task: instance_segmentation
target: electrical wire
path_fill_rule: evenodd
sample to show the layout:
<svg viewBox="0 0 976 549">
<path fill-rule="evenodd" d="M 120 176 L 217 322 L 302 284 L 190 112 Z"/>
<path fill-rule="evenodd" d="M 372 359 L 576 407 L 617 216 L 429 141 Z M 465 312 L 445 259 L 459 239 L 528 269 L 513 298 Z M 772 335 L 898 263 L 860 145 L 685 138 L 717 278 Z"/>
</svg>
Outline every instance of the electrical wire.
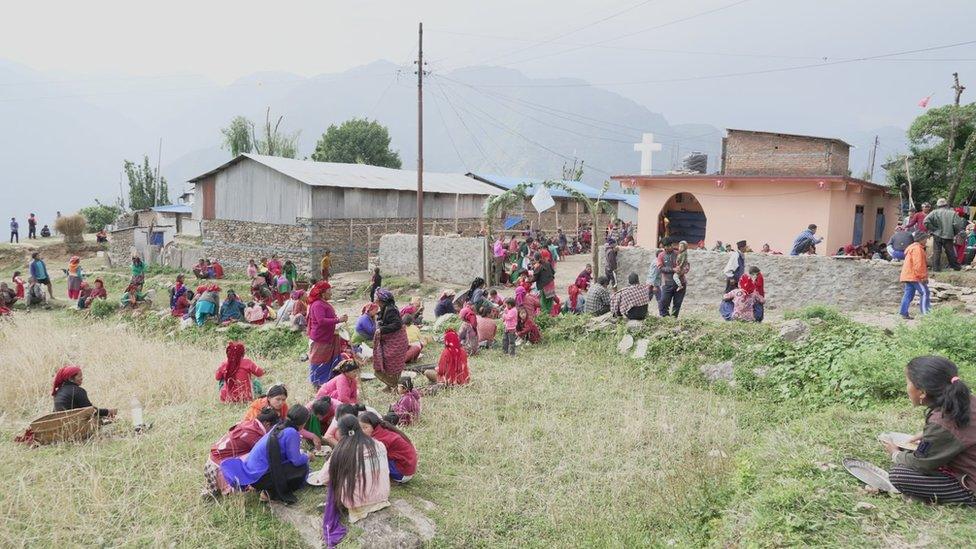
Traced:
<svg viewBox="0 0 976 549">
<path fill-rule="evenodd" d="M 786 67 L 710 75 L 665 79 L 592 83 L 580 83 L 520 85 L 481 85 L 481 87 L 494 88 L 555 88 L 640 85 L 685 82 L 777 73 L 860 62 L 885 58 L 976 44 L 976 40 L 966 41 L 943 45 L 856 58 Z"/>
<path fill-rule="evenodd" d="M 466 164 L 451 133 L 450 129 L 440 107 L 439 100 L 434 101 L 435 108 L 441 120 L 453 149 L 457 156 L 461 166 L 465 166 Z M 438 97 L 434 94 L 435 99 Z"/>
<path fill-rule="evenodd" d="M 456 107 L 437 80 L 432 81 L 439 87 L 447 102 L 455 114 L 462 126 L 468 134 L 475 146 L 479 151 L 485 160 L 487 164 L 493 166 L 495 170 L 501 172 L 502 170 L 487 155 L 475 136 L 459 113 Z"/>
</svg>

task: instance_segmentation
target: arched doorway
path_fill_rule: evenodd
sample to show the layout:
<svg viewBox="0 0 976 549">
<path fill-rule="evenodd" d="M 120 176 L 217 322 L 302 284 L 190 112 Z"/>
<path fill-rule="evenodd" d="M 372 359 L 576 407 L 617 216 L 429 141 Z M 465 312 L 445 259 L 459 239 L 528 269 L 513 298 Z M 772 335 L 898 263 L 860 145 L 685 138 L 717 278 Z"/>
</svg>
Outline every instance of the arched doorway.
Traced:
<svg viewBox="0 0 976 549">
<path fill-rule="evenodd" d="M 703 208 L 698 200 L 690 193 L 676 193 L 667 200 L 658 217 L 658 244 L 660 245 L 665 237 L 672 237 L 679 241 L 683 240 L 688 242 L 690 248 L 697 248 L 704 241 L 706 232 L 706 218 Z"/>
</svg>

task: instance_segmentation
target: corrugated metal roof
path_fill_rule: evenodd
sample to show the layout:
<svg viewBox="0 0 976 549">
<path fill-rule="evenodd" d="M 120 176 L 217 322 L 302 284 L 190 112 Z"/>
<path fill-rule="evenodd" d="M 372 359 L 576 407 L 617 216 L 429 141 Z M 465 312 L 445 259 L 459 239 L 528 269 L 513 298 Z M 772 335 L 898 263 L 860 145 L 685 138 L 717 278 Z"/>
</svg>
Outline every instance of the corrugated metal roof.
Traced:
<svg viewBox="0 0 976 549">
<path fill-rule="evenodd" d="M 639 195 L 626 195 L 625 201 L 628 205 L 636 209 L 639 209 Z"/>
<path fill-rule="evenodd" d="M 534 195 L 539 184 L 552 180 L 523 177 L 500 176 L 491 174 L 468 173 L 470 177 L 492 184 L 505 189 L 511 189 L 523 183 L 529 183 L 533 185 L 527 192 L 528 196 Z M 600 194 L 600 190 L 585 184 L 576 181 L 562 180 L 560 182 L 592 199 L 597 199 Z M 572 198 L 567 192 L 558 188 L 549 188 L 552 198 Z M 602 197 L 608 201 L 625 201 L 627 196 L 616 193 L 608 192 Z"/>
<path fill-rule="evenodd" d="M 357 188 L 383 190 L 416 191 L 417 185 L 417 172 L 380 167 L 362 164 L 348 164 L 310 161 L 260 155 L 245 153 L 213 170 L 189 180 L 195 182 L 221 171 L 245 159 L 250 159 L 310 186 Z M 496 187 L 473 179 L 461 174 L 440 173 L 424 171 L 424 193 L 480 195 L 497 195 L 503 192 Z"/>
<path fill-rule="evenodd" d="M 151 208 L 152 211 L 166 213 L 188 214 L 192 214 L 192 206 L 183 204 L 179 204 L 175 205 L 171 205 L 159 206 Z"/>
</svg>

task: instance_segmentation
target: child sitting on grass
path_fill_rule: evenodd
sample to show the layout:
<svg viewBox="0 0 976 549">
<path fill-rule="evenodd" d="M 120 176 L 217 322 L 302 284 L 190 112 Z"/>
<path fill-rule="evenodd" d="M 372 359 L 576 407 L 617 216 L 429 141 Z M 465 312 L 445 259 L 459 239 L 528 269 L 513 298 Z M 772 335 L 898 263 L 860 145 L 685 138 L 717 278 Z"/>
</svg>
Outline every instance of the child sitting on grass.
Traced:
<svg viewBox="0 0 976 549">
<path fill-rule="evenodd" d="M 516 330 L 517 336 L 523 340 L 531 344 L 538 344 L 541 340 L 541 333 L 538 327 L 533 320 L 527 309 L 523 307 L 518 309 L 518 318 Z"/>
<path fill-rule="evenodd" d="M 919 444 L 915 451 L 903 450 L 890 441 L 882 442 L 895 465 L 889 473 L 890 483 L 902 493 L 932 503 L 976 505 L 976 401 L 967 385 L 961 380 L 956 365 L 942 356 L 919 356 L 906 365 L 907 390 L 908 396 L 913 405 L 927 407 L 925 426 L 922 433 L 912 439 Z"/>
<path fill-rule="evenodd" d="M 407 426 L 419 420 L 421 410 L 420 397 L 420 393 L 415 389 L 411 378 L 406 376 L 401 376 L 397 386 L 397 391 L 400 396 L 399 400 L 391 406 L 390 411 L 397 416 L 397 425 Z"/>
</svg>

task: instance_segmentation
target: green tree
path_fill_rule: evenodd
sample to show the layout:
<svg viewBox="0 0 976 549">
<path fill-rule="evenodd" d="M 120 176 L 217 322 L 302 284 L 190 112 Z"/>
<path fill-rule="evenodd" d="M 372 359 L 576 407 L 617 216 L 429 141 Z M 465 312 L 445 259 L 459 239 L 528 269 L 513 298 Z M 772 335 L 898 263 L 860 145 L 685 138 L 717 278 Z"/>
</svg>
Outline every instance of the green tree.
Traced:
<svg viewBox="0 0 976 549">
<path fill-rule="evenodd" d="M 96 199 L 94 205 L 79 209 L 79 213 L 86 219 L 87 225 L 86 230 L 89 232 L 96 232 L 102 229 L 107 225 L 111 224 L 122 214 L 123 210 L 119 206 L 103 204 Z"/>
<path fill-rule="evenodd" d="M 387 128 L 376 121 L 354 118 L 344 122 L 339 126 L 331 125 L 318 141 L 312 156 L 313 160 L 323 162 L 354 163 L 394 168 L 400 168 L 402 164 L 398 152 L 390 149 L 391 140 Z"/>
<path fill-rule="evenodd" d="M 128 160 L 124 160 L 124 169 L 129 182 L 129 205 L 132 210 L 138 210 L 150 208 L 154 206 L 170 204 L 166 179 L 160 176 L 157 181 L 157 175 L 150 165 L 148 156 L 144 156 L 143 164 L 138 165 Z"/>
<path fill-rule="evenodd" d="M 971 195 L 974 190 L 974 175 L 976 168 L 976 102 L 964 105 L 952 104 L 928 110 L 914 121 L 908 131 L 910 146 L 913 191 L 917 191 L 917 199 L 926 201 L 942 195 L 954 204 L 961 191 L 963 195 Z"/>
<path fill-rule="evenodd" d="M 276 122 L 271 124 L 270 106 L 266 112 L 266 120 L 261 130 L 261 137 L 257 136 L 255 124 L 244 116 L 236 116 L 226 128 L 220 129 L 223 136 L 222 147 L 228 149 L 235 158 L 238 154 L 255 152 L 262 155 L 295 158 L 297 154 L 297 141 L 301 132 L 296 132 L 289 134 L 283 132 L 280 127 L 284 116 L 279 116 Z"/>
<path fill-rule="evenodd" d="M 237 116 L 230 122 L 229 126 L 220 130 L 224 137 L 223 147 L 227 149 L 231 152 L 232 156 L 236 157 L 240 154 L 253 152 L 254 148 L 252 140 L 252 136 L 254 129 L 253 123 L 243 116 Z"/>
</svg>

